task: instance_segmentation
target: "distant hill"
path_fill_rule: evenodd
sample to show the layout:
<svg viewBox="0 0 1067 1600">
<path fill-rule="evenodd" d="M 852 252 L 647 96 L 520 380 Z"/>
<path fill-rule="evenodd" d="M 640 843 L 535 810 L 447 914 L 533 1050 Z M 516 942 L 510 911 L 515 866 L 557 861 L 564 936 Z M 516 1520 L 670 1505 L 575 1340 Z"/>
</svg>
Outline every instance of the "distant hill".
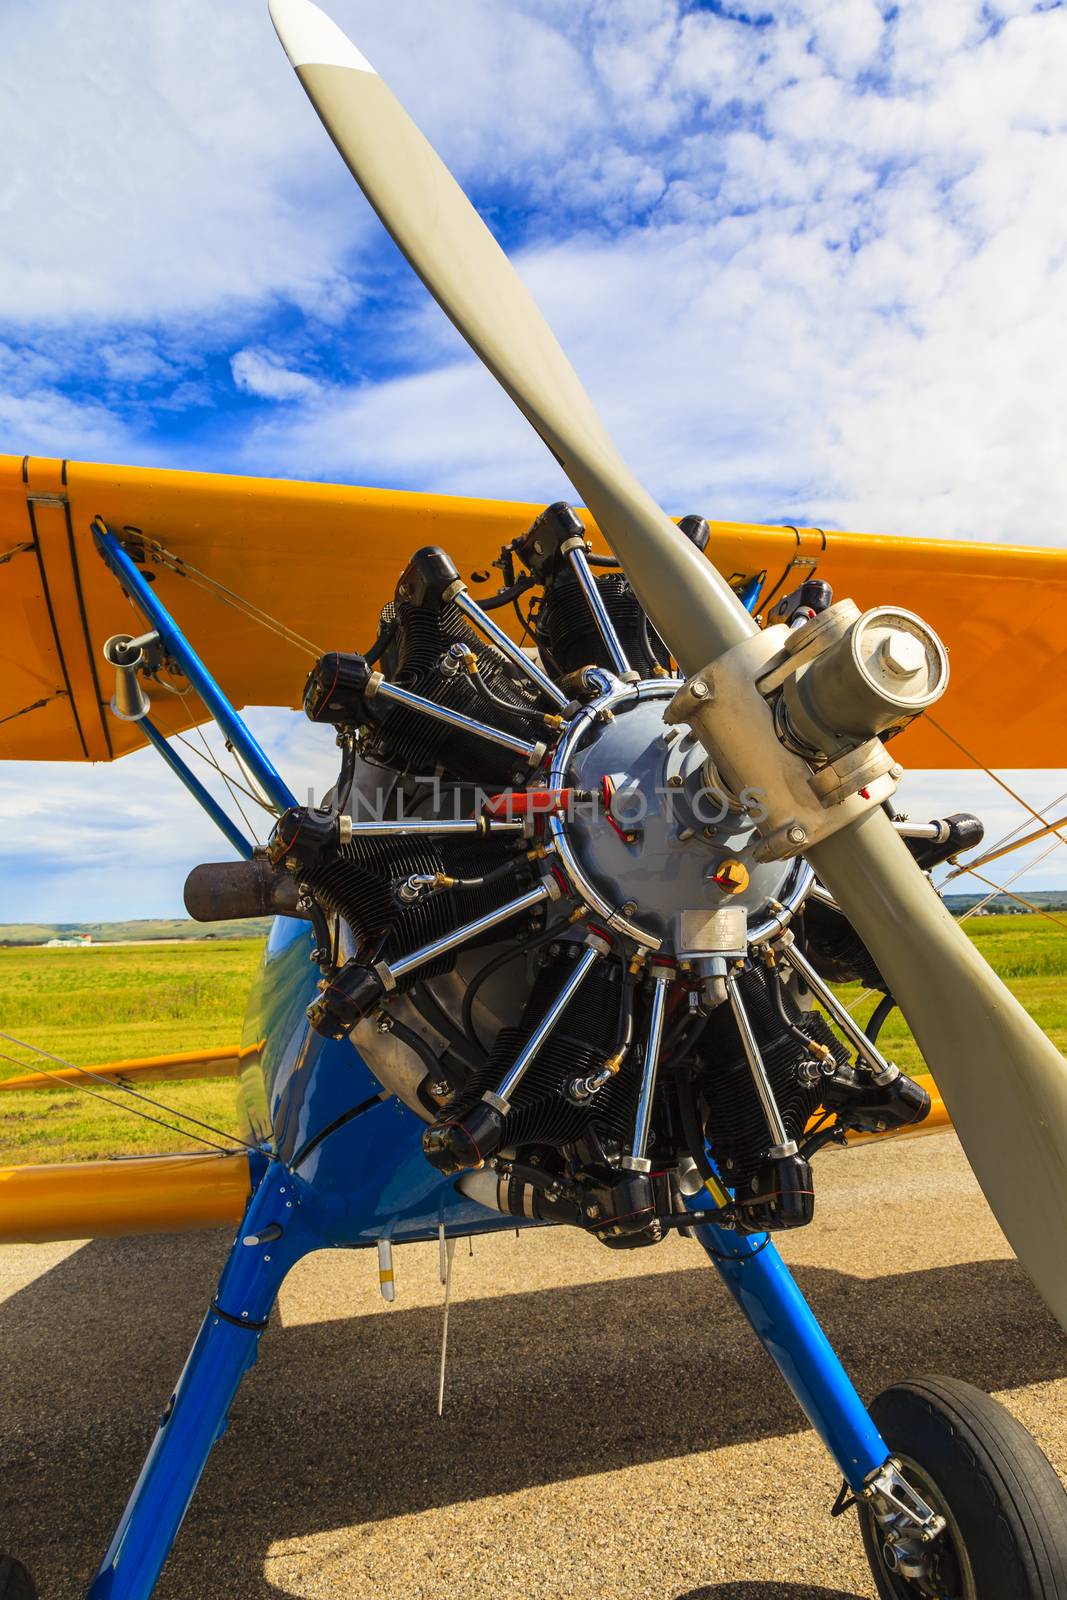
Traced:
<svg viewBox="0 0 1067 1600">
<path fill-rule="evenodd" d="M 1061 910 L 1067 907 L 1067 890 L 1047 890 L 1022 888 L 1019 892 L 1030 904 L 1040 910 Z M 947 894 L 943 897 L 946 907 L 956 916 L 962 915 L 987 897 L 984 893 Z M 1027 909 L 1007 895 L 997 894 L 990 899 L 986 909 L 991 913 L 1002 914 L 1023 911 Z"/>
<path fill-rule="evenodd" d="M 211 940 L 265 937 L 271 925 L 271 917 L 243 920 L 231 920 L 203 923 L 188 919 L 144 919 L 114 922 L 93 922 L 50 924 L 0 924 L 0 945 L 41 945 L 53 938 L 72 938 L 89 934 L 94 942 L 107 943 L 136 940 Z"/>
</svg>

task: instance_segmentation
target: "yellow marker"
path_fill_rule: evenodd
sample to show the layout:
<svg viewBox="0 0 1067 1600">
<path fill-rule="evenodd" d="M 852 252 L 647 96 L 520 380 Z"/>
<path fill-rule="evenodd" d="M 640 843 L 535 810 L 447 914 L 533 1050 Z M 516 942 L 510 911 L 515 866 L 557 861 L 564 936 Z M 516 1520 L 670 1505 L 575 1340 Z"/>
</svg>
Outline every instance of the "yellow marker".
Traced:
<svg viewBox="0 0 1067 1600">
<path fill-rule="evenodd" d="M 378 1241 L 377 1249 L 379 1270 L 378 1274 L 380 1291 L 384 1300 L 388 1303 L 392 1303 L 396 1297 L 396 1290 L 393 1263 L 391 1242 L 387 1237 Z"/>
<path fill-rule="evenodd" d="M 736 894 L 745 890 L 749 886 L 750 876 L 748 870 L 742 862 L 734 859 L 727 859 L 720 864 L 713 875 L 712 881 L 725 893 Z"/>
</svg>

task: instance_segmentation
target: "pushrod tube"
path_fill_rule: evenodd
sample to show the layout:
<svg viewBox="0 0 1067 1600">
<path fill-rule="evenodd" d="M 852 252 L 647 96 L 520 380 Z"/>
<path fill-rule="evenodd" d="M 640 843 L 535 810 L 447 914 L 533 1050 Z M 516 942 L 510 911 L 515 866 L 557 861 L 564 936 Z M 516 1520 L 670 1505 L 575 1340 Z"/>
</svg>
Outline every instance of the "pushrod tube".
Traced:
<svg viewBox="0 0 1067 1600">
<path fill-rule="evenodd" d="M 545 877 L 533 888 L 517 898 L 474 920 L 455 929 L 389 965 L 389 972 L 394 980 L 487 930 L 545 901 L 558 898 L 561 891 L 553 878 Z"/>
<path fill-rule="evenodd" d="M 149 741 L 204 811 L 219 828 L 240 856 L 247 860 L 253 859 L 254 846 L 235 825 L 172 747 L 164 736 L 146 716 L 139 719 L 140 725 Z"/>
<path fill-rule="evenodd" d="M 464 588 L 451 597 L 456 607 L 489 641 L 545 693 L 560 710 L 566 708 L 570 703 L 567 697 L 541 668 L 525 654 L 476 602 Z"/>
<path fill-rule="evenodd" d="M 526 741 L 382 679 L 374 689 L 374 696 L 405 707 L 447 724 L 461 731 L 475 735 L 504 748 L 521 757 L 530 766 L 534 766 L 544 753 L 545 746 Z"/>
<path fill-rule="evenodd" d="M 736 976 L 731 973 L 725 979 L 728 998 L 755 1088 L 760 1101 L 773 1143 L 771 1154 L 778 1155 L 792 1154 L 796 1147 L 795 1142 L 790 1140 L 769 1082 L 759 1046 L 741 996 Z"/>
<path fill-rule="evenodd" d="M 694 1234 L 708 1254 L 721 1277 L 854 1492 L 860 1491 L 869 1477 L 886 1463 L 890 1453 L 839 1359 L 774 1245 L 763 1236 L 745 1237 L 707 1222 L 694 1228 Z M 693 1200 L 686 1203 L 697 1213 L 702 1208 Z"/>
<path fill-rule="evenodd" d="M 566 1008 L 603 952 L 603 945 L 589 945 L 584 951 L 566 981 L 495 1092 L 489 1090 L 482 1098 L 505 1114 L 510 1110 L 510 1097 L 518 1086 Z"/>
<path fill-rule="evenodd" d="M 245 723 L 194 650 L 182 631 L 111 531 L 98 519 L 91 527 L 99 553 L 130 598 L 159 634 L 166 653 L 178 666 L 273 805 L 281 811 L 297 806 L 297 801 Z"/>
<path fill-rule="evenodd" d="M 782 956 L 793 968 L 831 1016 L 862 1058 L 873 1068 L 877 1076 L 894 1071 L 891 1064 L 856 1023 L 852 1016 L 823 981 L 809 961 L 792 940 L 787 940 L 780 947 Z"/>
<path fill-rule="evenodd" d="M 576 543 L 566 553 L 601 636 L 611 658 L 613 670 L 623 680 L 633 679 L 635 675 L 604 604 L 583 547 Z"/>
<path fill-rule="evenodd" d="M 389 819 L 351 822 L 352 837 L 392 836 L 396 837 L 466 835 L 505 832 L 523 832 L 524 820 L 493 820 L 488 825 L 484 819 L 475 817 L 455 819 Z"/>
<path fill-rule="evenodd" d="M 648 1172 L 651 1165 L 646 1156 L 652 1105 L 656 1082 L 663 1031 L 667 993 L 676 974 L 672 968 L 656 975 L 651 1004 L 645 1055 L 631 1153 L 622 1157 L 620 1165 L 631 1171 Z"/>
</svg>

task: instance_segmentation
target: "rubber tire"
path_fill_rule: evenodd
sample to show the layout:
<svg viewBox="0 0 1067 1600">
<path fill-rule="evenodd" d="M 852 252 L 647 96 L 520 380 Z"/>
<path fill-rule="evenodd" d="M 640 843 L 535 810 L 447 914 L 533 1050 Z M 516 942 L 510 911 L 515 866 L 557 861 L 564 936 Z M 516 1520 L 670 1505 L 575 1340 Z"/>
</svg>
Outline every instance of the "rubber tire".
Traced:
<svg viewBox="0 0 1067 1600">
<path fill-rule="evenodd" d="M 892 1453 L 909 1457 L 928 1474 L 957 1525 L 972 1568 L 977 1600 L 1067 1600 L 1067 1496 L 1053 1467 L 1028 1432 L 1001 1404 L 966 1382 L 946 1377 L 925 1377 L 890 1387 L 876 1398 L 869 1411 Z M 882 1564 L 873 1516 L 867 1504 L 860 1502 L 860 1520 L 865 1549 L 881 1600 L 898 1600 L 918 1594 L 916 1587 L 889 1575 Z"/>
<path fill-rule="evenodd" d="M 38 1600 L 37 1589 L 27 1569 L 13 1558 L 0 1554 L 0 1600 Z"/>
</svg>

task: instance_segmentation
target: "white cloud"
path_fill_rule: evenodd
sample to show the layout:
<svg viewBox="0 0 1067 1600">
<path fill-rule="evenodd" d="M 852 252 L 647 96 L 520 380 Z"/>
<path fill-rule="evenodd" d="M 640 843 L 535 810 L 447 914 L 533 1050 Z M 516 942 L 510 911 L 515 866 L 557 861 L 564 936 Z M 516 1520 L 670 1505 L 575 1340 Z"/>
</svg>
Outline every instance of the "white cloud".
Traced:
<svg viewBox="0 0 1067 1600">
<path fill-rule="evenodd" d="M 143 750 L 112 765 L 73 768 L 60 763 L 0 764 L 0 921 L 70 921 L 183 915 L 182 888 L 188 872 L 200 862 L 229 859 L 233 853 L 225 840 L 152 750 Z M 312 726 L 301 716 L 283 710 L 252 709 L 245 714 L 253 731 L 299 799 L 320 801 L 335 781 L 339 759 L 330 730 Z M 907 773 L 896 802 L 916 821 L 970 809 L 982 817 L 990 843 L 1021 823 L 1027 832 L 1035 823 L 988 778 L 978 772 Z M 1063 797 L 1064 774 L 1028 771 L 1002 775 L 1037 808 Z M 1027 885 L 1067 888 L 1067 850 L 1059 847 L 1016 887 L 1025 895 Z M 245 825 L 224 788 L 204 763 L 179 745 L 179 752 L 242 829 Z M 1041 852 L 1040 845 L 996 863 L 989 873 L 999 883 Z M 245 807 L 261 840 L 269 830 L 269 820 L 244 798 Z M 219 762 L 236 772 L 211 728 L 205 730 Z M 958 878 L 953 892 L 984 892 L 973 878 Z M 78 829 L 70 829 L 71 793 L 79 795 Z"/>
<path fill-rule="evenodd" d="M 853 76 L 869 66 L 878 54 L 886 34 L 886 25 L 881 11 L 873 0 L 830 0 L 829 4 L 817 9 L 814 30 L 814 46 L 834 72 L 844 77 Z"/>
<path fill-rule="evenodd" d="M 230 363 L 234 382 L 239 389 L 258 397 L 281 401 L 307 398 L 319 394 L 321 386 L 314 378 L 289 368 L 278 358 L 269 352 L 246 348 L 233 355 Z"/>
<path fill-rule="evenodd" d="M 292 90 L 292 75 L 272 40 L 265 7 L 220 7 L 198 0 L 182 6 L 113 4 L 108 0 L 55 0 L 47 5 L 21 4 L 7 22 L 0 78 L 0 141 L 19 158 L 7 166 L 5 248 L 0 270 L 0 302 L 5 316 L 65 323 L 77 317 L 122 318 L 185 315 L 283 293 L 312 305 L 336 274 L 339 255 L 359 231 L 358 209 L 325 201 L 333 169 L 319 162 L 319 132 Z"/>
<path fill-rule="evenodd" d="M 101 920 L 145 916 L 184 916 L 182 889 L 187 873 L 200 862 L 232 859 L 232 847 L 151 748 L 114 763 L 77 768 L 62 763 L 0 764 L 0 922 Z M 245 713 L 249 725 L 299 799 L 320 801 L 336 779 L 339 759 L 331 731 L 312 727 L 304 718 L 288 712 L 253 708 Z M 243 831 L 250 832 L 225 788 L 203 761 L 179 744 L 177 751 Z M 270 818 L 242 795 L 252 830 L 262 843 L 269 832 Z M 233 775 L 240 776 L 211 726 L 204 730 L 217 760 Z M 70 829 L 72 792 L 78 795 L 78 827 Z"/>
<path fill-rule="evenodd" d="M 0 439 L 16 440 L 19 453 L 49 455 L 56 453 L 56 440 L 64 440 L 64 453 L 70 456 L 97 459 L 129 451 L 133 442 L 127 429 L 104 405 L 71 400 L 52 387 L 30 389 L 21 393 L 9 393 L 0 388 Z"/>
<path fill-rule="evenodd" d="M 569 236 L 525 253 L 520 264 L 632 461 L 675 510 L 693 504 L 724 517 L 799 517 L 880 531 L 1045 542 L 1062 539 L 1067 467 L 1059 423 L 1067 406 L 1067 369 L 1061 313 L 1067 281 L 1067 142 L 1059 90 L 1067 69 L 1067 11 L 1021 16 L 983 40 L 978 7 L 962 7 L 942 21 L 883 23 L 879 12 L 852 2 L 792 9 L 770 29 L 746 28 L 710 13 L 693 13 L 672 28 L 661 6 L 595 14 L 591 64 L 612 104 L 612 125 L 554 169 L 558 197 L 609 220 L 647 211 L 644 227 Z M 456 342 L 432 308 L 421 321 L 439 365 L 425 373 L 316 397 L 285 436 L 271 427 L 248 438 L 247 461 L 266 467 L 278 451 L 290 470 L 493 493 L 503 479 L 516 495 L 556 492 L 559 477 L 546 454 L 519 436 L 478 375 L 455 361 Z M 736 93 L 760 98 L 762 118 L 729 132 L 714 123 Z M 877 93 L 854 74 L 878 60 L 885 82 Z M 625 119 L 615 117 L 622 96 L 632 97 Z"/>
<path fill-rule="evenodd" d="M 1067 12 L 1016 1 L 947 0 L 884 11 L 870 0 L 784 0 L 761 28 L 673 0 L 452 0 L 444 16 L 418 0 L 331 0 L 331 6 L 503 232 L 528 238 L 519 264 L 631 461 L 670 508 L 734 518 L 801 518 L 878 531 L 1063 543 L 1067 484 L 1067 361 L 1061 309 L 1067 299 Z M 535 499 L 568 493 L 555 463 L 392 256 L 295 82 L 260 6 L 15 0 L 0 68 L 0 139 L 13 152 L 0 193 L 0 440 L 11 450 L 214 466 Z M 78 776 L 115 819 L 151 757 Z M 232 383 L 265 405 L 236 434 L 228 379 L 205 369 L 206 350 L 232 354 Z M 153 882 L 154 846 L 136 846 L 139 869 L 116 888 L 103 864 L 112 846 L 101 832 L 99 893 L 126 893 Z M 217 404 L 220 426 L 192 443 L 166 420 L 184 407 Z M 360 317 L 373 312 L 378 364 L 364 367 Z M 178 823 L 159 845 L 169 875 L 185 849 Z M 32 838 L 46 855 L 56 830 L 45 816 Z M 380 356 L 385 318 L 395 366 Z M 950 782 L 961 805 L 974 779 Z M 43 795 L 58 778 L 37 769 Z"/>
</svg>

